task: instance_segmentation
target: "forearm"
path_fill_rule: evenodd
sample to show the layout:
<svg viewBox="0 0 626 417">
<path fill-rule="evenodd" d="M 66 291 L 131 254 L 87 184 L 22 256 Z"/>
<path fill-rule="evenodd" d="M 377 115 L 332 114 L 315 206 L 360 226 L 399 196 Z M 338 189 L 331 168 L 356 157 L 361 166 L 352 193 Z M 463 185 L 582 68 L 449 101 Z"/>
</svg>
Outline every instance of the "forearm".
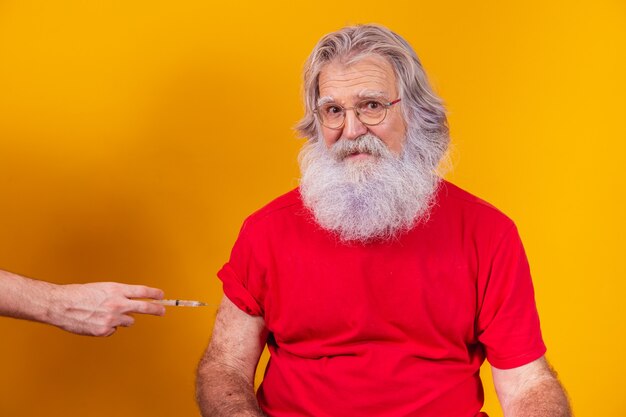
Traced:
<svg viewBox="0 0 626 417">
<path fill-rule="evenodd" d="M 260 408 L 254 392 L 253 380 L 249 377 L 244 376 L 240 371 L 234 368 L 207 360 L 203 360 L 198 368 L 197 395 L 197 400 L 203 417 L 265 417 Z"/>
<path fill-rule="evenodd" d="M 505 407 L 504 412 L 505 417 L 570 417 L 572 416 L 567 397 L 562 387 L 556 378 L 551 376 L 540 381 L 523 391 L 515 398 L 511 399 L 510 403 Z"/>
<path fill-rule="evenodd" d="M 34 280 L 4 271 L 0 271 L 0 315 L 5 316 L 42 322 L 49 322 L 51 318 L 51 296 L 56 290 L 58 286 L 47 282 Z"/>
</svg>

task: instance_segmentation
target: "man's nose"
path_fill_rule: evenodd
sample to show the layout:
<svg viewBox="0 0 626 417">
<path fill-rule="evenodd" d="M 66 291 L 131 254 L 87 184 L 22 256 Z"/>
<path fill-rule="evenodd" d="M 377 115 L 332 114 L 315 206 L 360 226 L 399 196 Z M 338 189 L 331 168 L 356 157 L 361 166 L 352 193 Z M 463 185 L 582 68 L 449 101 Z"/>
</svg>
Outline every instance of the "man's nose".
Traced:
<svg viewBox="0 0 626 417">
<path fill-rule="evenodd" d="M 362 123 L 357 116 L 356 109 L 351 109 L 346 111 L 345 115 L 345 119 L 343 128 L 342 137 L 348 139 L 353 140 L 367 133 L 367 126 Z"/>
</svg>

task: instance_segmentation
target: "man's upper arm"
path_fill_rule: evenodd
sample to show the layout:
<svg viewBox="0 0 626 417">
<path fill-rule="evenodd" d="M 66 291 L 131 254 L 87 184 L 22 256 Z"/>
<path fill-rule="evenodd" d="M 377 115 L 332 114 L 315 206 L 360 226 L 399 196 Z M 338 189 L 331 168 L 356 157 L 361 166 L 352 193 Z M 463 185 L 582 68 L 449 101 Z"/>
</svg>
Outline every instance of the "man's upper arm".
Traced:
<svg viewBox="0 0 626 417">
<path fill-rule="evenodd" d="M 266 342 L 268 332 L 263 318 L 258 316 L 252 316 L 242 311 L 225 296 L 224 296 L 216 318 L 211 340 L 200 366 L 210 363 L 216 365 L 223 365 L 238 371 L 252 383 L 257 364 Z"/>
<path fill-rule="evenodd" d="M 569 416 L 570 414 L 567 397 L 554 372 L 543 355 L 538 359 L 524 365 L 510 369 L 499 369 L 491 366 L 494 384 L 499 400 L 505 416 L 532 415 Z M 548 414 L 534 412 L 537 408 L 548 412 Z"/>
</svg>

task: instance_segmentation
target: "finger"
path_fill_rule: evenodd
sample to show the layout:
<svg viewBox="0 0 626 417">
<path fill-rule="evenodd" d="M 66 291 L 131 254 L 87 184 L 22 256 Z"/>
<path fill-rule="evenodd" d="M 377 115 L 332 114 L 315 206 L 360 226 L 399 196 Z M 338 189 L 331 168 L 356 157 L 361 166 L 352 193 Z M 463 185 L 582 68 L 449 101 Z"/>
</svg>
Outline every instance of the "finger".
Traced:
<svg viewBox="0 0 626 417">
<path fill-rule="evenodd" d="M 126 327 L 130 327 L 131 326 L 135 323 L 135 319 L 131 316 L 127 315 L 122 315 L 120 318 L 120 322 L 118 326 Z"/>
<path fill-rule="evenodd" d="M 148 314 L 153 315 L 160 316 L 164 315 L 166 310 L 164 306 L 147 301 L 131 300 L 129 304 L 130 308 L 129 312 L 144 314 Z"/>
<path fill-rule="evenodd" d="M 117 328 L 116 327 L 112 327 L 101 333 L 95 333 L 92 335 L 96 336 L 103 337 L 108 337 L 112 335 L 116 332 Z"/>
<path fill-rule="evenodd" d="M 164 294 L 162 290 L 155 288 L 145 286 L 141 285 L 126 285 L 123 291 L 125 296 L 131 298 L 138 298 L 159 299 L 163 299 Z"/>
</svg>

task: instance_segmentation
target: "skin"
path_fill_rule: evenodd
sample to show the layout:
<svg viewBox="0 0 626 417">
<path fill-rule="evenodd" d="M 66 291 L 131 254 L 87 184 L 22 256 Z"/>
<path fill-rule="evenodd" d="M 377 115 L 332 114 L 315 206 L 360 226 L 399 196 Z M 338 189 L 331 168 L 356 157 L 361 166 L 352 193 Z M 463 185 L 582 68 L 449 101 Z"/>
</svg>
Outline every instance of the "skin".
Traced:
<svg viewBox="0 0 626 417">
<path fill-rule="evenodd" d="M 224 297 L 217 315 L 210 343 L 198 367 L 197 376 L 197 400 L 203 417 L 260 417 L 264 416 L 257 402 L 254 390 L 254 374 L 260 357 L 266 342 L 268 333 L 263 318 L 248 315 L 232 303 L 228 298 Z"/>
<path fill-rule="evenodd" d="M 491 366 L 495 389 L 505 417 L 571 417 L 572 414 L 567 397 L 563 388 L 559 382 L 554 371 L 548 363 L 544 356 L 532 362 L 517 368 L 503 370 Z"/>
<path fill-rule="evenodd" d="M 263 417 L 254 393 L 254 373 L 267 338 L 267 331 L 263 318 L 247 315 L 225 297 L 217 316 L 210 343 L 198 367 L 197 384 L 197 399 L 203 417 Z M 543 356 L 531 363 L 512 369 L 499 369 L 492 367 L 494 382 L 505 417 L 569 417 L 571 414 L 565 394 L 555 375 L 551 370 Z M 396 79 L 390 64 L 380 57 L 370 57 L 348 66 L 333 61 L 321 70 L 319 80 L 320 102 L 331 101 L 344 107 L 351 107 L 364 98 L 373 95 L 390 100 L 397 99 Z M 340 139 L 354 140 L 369 132 L 379 137 L 392 153 L 400 153 L 404 144 L 406 125 L 398 105 L 390 108 L 384 121 L 377 126 L 367 126 L 360 122 L 352 110 L 347 111 L 345 123 L 341 129 L 322 128 L 323 141 L 329 148 Z M 347 158 L 375 158 L 369 155 L 356 154 Z"/>
<path fill-rule="evenodd" d="M 319 82 L 320 100 L 324 102 L 331 101 L 344 107 L 351 107 L 364 98 L 384 98 L 383 102 L 398 99 L 398 90 L 396 86 L 396 78 L 392 66 L 384 59 L 377 56 L 365 58 L 351 65 L 347 66 L 338 61 L 331 62 L 324 67 L 320 73 Z M 339 129 L 332 129 L 322 126 L 321 132 L 326 146 L 330 147 L 338 140 L 342 138 L 350 140 L 354 140 L 369 132 L 379 137 L 392 152 L 396 154 L 400 153 L 404 144 L 406 133 L 406 126 L 399 103 L 387 109 L 387 115 L 381 124 L 373 126 L 367 126 L 360 121 L 353 110 L 347 110 L 343 127 Z M 360 154 L 351 158 L 370 158 L 373 156 Z"/>
<path fill-rule="evenodd" d="M 50 324 L 75 334 L 93 336 L 111 336 L 120 326 L 125 327 L 133 326 L 135 320 L 131 315 L 135 313 L 161 316 L 165 314 L 164 306 L 136 299 L 163 299 L 163 292 L 159 289 L 138 285 L 130 285 L 111 282 L 59 285 L 27 278 L 0 270 L 0 315 Z"/>
</svg>

